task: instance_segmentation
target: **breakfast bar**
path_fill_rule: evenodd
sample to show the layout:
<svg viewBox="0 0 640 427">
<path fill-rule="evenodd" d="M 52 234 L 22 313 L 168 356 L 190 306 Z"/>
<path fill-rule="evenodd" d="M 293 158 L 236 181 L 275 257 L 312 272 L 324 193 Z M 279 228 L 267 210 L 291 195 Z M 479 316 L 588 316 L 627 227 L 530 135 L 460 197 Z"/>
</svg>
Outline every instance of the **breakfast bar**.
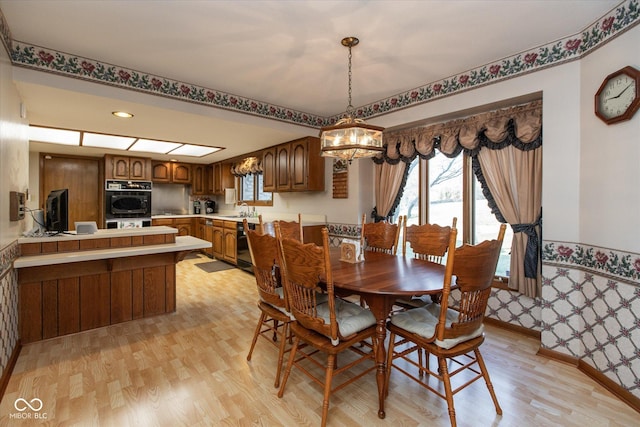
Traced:
<svg viewBox="0 0 640 427">
<path fill-rule="evenodd" d="M 176 236 L 178 230 L 170 227 L 159 226 L 131 229 L 98 230 L 94 235 L 62 234 L 54 236 L 19 238 L 20 256 L 14 262 L 14 268 L 18 271 L 19 301 L 19 324 L 20 336 L 23 344 L 127 321 L 176 311 L 176 264 L 192 251 L 209 247 L 212 243 L 190 236 Z"/>
</svg>

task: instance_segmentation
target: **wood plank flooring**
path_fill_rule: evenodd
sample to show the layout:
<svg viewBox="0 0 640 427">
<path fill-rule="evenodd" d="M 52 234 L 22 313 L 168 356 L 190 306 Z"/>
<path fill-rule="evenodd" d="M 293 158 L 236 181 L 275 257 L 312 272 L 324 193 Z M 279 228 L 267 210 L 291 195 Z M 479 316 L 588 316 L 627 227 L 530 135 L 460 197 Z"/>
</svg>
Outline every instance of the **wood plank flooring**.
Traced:
<svg viewBox="0 0 640 427">
<path fill-rule="evenodd" d="M 237 269 L 208 274 L 193 265 L 207 258 L 187 258 L 177 266 L 177 313 L 139 320 L 26 345 L 22 350 L 0 406 L 0 426 L 50 425 L 57 426 L 312 426 L 320 424 L 322 389 L 299 372 L 293 371 L 283 398 L 279 399 L 273 386 L 277 349 L 260 338 L 250 363 L 245 360 L 259 313 L 256 304 L 257 295 L 253 276 Z M 497 416 L 483 381 L 478 381 L 455 397 L 458 426 L 640 426 L 640 415 L 572 366 L 535 355 L 539 344 L 537 340 L 487 325 L 487 339 L 482 348 L 504 415 Z M 385 420 L 377 419 L 377 390 L 373 373 L 331 396 L 329 426 L 449 426 L 446 403 L 396 371 L 392 373 Z M 30 409 L 20 413 L 13 405 L 20 398 L 30 401 L 35 398 L 43 401 L 38 420 Z"/>
</svg>

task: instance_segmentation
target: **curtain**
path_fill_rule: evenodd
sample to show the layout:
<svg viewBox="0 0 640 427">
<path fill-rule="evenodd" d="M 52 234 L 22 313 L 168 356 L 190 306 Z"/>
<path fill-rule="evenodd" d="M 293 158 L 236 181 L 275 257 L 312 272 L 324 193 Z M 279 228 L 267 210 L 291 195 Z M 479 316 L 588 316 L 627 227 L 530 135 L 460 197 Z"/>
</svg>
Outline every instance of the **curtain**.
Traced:
<svg viewBox="0 0 640 427">
<path fill-rule="evenodd" d="M 385 151 L 373 159 L 376 164 L 394 164 L 412 161 L 417 156 L 427 159 L 432 157 L 436 148 L 448 157 L 453 157 L 464 151 L 473 158 L 475 174 L 482 186 L 490 208 L 500 222 L 508 222 L 514 231 L 511 256 L 511 270 L 509 287 L 531 297 L 540 296 L 540 277 L 539 260 L 541 224 L 542 126 L 542 100 L 510 108 L 498 110 L 444 123 L 384 133 Z"/>
<path fill-rule="evenodd" d="M 509 286 L 532 298 L 540 295 L 539 266 L 539 241 L 541 214 L 542 156 L 542 147 L 529 151 L 522 151 L 510 145 L 498 150 L 481 150 L 477 156 L 486 184 L 503 218 L 512 226 L 514 233 L 511 246 L 510 275 Z"/>
<path fill-rule="evenodd" d="M 375 164 L 375 195 L 376 205 L 374 214 L 376 221 L 386 218 L 393 214 L 392 209 L 396 204 L 396 199 L 402 184 L 406 182 L 405 171 L 407 168 L 407 164 L 403 162 L 399 162 L 395 164 L 385 162 L 380 164 Z"/>
</svg>

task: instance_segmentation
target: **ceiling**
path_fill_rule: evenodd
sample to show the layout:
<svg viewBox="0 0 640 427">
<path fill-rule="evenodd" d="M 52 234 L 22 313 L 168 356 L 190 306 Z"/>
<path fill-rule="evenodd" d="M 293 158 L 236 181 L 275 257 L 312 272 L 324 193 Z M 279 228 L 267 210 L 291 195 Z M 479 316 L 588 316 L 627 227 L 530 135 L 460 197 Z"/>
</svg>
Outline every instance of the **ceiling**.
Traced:
<svg viewBox="0 0 640 427">
<path fill-rule="evenodd" d="M 364 105 L 579 32 L 619 4 L 620 0 L 575 1 L 571 0 L 528 0 L 322 1 L 242 1 L 45 0 L 0 0 L 0 8 L 15 40 L 269 103 L 324 117 L 339 115 L 348 105 L 347 49 L 339 43 L 344 36 L 357 36 L 361 43 L 353 49 L 353 106 Z M 27 109 L 27 117 L 31 124 L 224 147 L 223 151 L 201 158 L 177 159 L 194 162 L 211 163 L 307 135 L 318 135 L 318 129 L 300 126 L 41 72 L 14 67 L 14 80 Z M 115 119 L 110 113 L 115 110 L 127 110 L 136 115 L 132 120 Z M 62 152 L 50 144 L 31 143 L 32 151 Z M 75 148 L 75 154 L 102 155 L 106 150 Z"/>
</svg>

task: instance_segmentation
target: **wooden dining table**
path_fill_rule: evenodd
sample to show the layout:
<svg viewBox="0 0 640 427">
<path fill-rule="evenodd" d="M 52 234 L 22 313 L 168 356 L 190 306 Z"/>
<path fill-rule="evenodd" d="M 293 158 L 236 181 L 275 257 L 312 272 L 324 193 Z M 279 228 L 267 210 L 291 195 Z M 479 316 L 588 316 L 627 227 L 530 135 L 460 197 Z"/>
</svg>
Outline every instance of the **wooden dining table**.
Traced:
<svg viewBox="0 0 640 427">
<path fill-rule="evenodd" d="M 384 344 L 386 336 L 386 322 L 395 302 L 398 297 L 410 297 L 414 295 L 422 295 L 437 294 L 442 291 L 445 272 L 445 267 L 439 264 L 410 257 L 391 255 L 379 252 L 365 252 L 363 262 L 355 263 L 340 261 L 340 250 L 333 248 L 331 252 L 331 260 L 332 274 L 336 295 L 360 295 L 364 300 L 375 317 L 377 322 L 376 334 L 379 343 L 375 357 L 377 367 L 376 376 L 378 391 L 379 405 L 378 418 L 385 418 L 384 401 L 384 386 L 386 367 L 386 349 Z"/>
</svg>

